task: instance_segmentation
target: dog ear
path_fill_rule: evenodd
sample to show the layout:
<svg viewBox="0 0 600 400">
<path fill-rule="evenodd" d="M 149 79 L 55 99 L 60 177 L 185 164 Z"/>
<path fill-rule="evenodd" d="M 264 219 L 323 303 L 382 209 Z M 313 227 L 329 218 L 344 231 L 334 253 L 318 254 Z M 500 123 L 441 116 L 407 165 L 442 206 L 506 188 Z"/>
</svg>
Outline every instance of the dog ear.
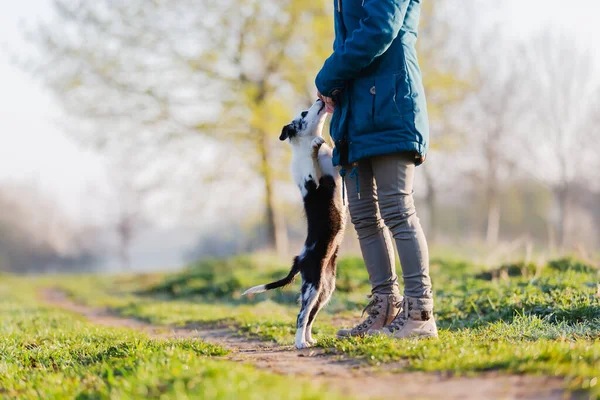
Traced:
<svg viewBox="0 0 600 400">
<path fill-rule="evenodd" d="M 294 129 L 291 125 L 287 125 L 283 127 L 282 132 L 279 138 L 282 142 L 283 141 L 287 139 L 292 135 L 295 133 Z"/>
</svg>

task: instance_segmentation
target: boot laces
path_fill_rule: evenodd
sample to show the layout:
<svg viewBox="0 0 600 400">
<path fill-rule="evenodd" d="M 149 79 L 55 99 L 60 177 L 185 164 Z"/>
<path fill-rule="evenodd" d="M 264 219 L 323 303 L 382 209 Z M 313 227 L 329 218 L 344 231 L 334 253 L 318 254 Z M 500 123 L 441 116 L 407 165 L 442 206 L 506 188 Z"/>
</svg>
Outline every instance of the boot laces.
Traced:
<svg viewBox="0 0 600 400">
<path fill-rule="evenodd" d="M 365 317 L 364 316 L 366 312 L 369 316 L 368 320 L 370 321 L 372 316 L 373 317 L 379 315 L 379 309 L 378 304 L 382 302 L 382 301 L 379 297 L 370 295 L 366 297 L 372 299 L 363 310 L 361 317 Z"/>
<path fill-rule="evenodd" d="M 368 318 L 364 321 L 360 323 L 353 329 L 359 331 L 365 331 L 374 323 L 373 318 L 380 314 L 380 304 L 383 300 L 377 296 L 369 295 L 366 297 L 371 300 L 363 310 L 361 317 L 364 317 L 365 313 L 368 315 Z"/>
<path fill-rule="evenodd" d="M 401 307 L 400 310 L 397 315 L 387 328 L 392 332 L 402 329 L 408 319 L 408 314 L 409 308 L 406 302 L 402 308 L 402 304 L 398 305 Z"/>
</svg>

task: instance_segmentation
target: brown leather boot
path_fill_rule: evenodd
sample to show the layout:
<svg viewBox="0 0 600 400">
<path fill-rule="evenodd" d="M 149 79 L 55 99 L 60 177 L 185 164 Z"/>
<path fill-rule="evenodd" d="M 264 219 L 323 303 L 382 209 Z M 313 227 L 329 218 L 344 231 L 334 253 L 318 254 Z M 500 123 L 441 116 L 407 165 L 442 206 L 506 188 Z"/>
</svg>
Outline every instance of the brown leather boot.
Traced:
<svg viewBox="0 0 600 400">
<path fill-rule="evenodd" d="M 436 323 L 433 314 L 433 299 L 421 299 L 406 297 L 405 296 L 401 310 L 393 321 L 382 329 L 372 329 L 367 333 L 370 335 L 375 335 L 379 334 L 400 339 L 412 337 L 419 338 L 438 338 L 438 333 Z"/>
<path fill-rule="evenodd" d="M 367 319 L 350 329 L 342 329 L 337 332 L 337 338 L 343 338 L 358 336 L 364 336 L 371 329 L 379 330 L 391 323 L 399 312 L 403 299 L 399 294 L 391 294 L 387 295 L 377 294 L 367 296 L 372 300 L 365 308 L 362 315 L 368 314 Z"/>
</svg>

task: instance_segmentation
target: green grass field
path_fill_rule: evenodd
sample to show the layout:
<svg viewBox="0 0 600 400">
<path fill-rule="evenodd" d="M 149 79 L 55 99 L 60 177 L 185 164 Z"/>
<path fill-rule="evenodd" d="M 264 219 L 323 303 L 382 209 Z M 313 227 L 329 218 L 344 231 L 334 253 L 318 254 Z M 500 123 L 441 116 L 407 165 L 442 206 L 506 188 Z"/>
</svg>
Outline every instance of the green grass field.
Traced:
<svg viewBox="0 0 600 400">
<path fill-rule="evenodd" d="M 196 340 L 156 340 L 136 331 L 96 327 L 70 313 L 45 307 L 37 301 L 35 290 L 42 283 L 34 280 L 2 277 L 0 285 L 0 392 L 0 398 L 23 399 L 120 399 L 143 398 L 210 399 L 264 399 L 263 393 L 274 399 L 320 399 L 323 395 L 334 399 L 342 397 L 328 389 L 304 384 L 297 385 L 298 380 L 258 371 L 253 367 L 217 359 L 227 353 L 226 349 Z"/>
<path fill-rule="evenodd" d="M 135 317 L 157 325 L 180 326 L 226 326 L 243 335 L 284 344 L 292 344 L 297 306 L 298 282 L 294 287 L 246 298 L 239 296 L 245 288 L 270 281 L 286 273 L 289 265 L 265 256 L 247 256 L 234 259 L 203 261 L 177 273 L 102 277 L 82 276 L 47 278 L 5 278 L 1 287 L 1 332 L 5 339 L 0 345 L 2 394 L 11 397 L 26 398 L 80 395 L 84 398 L 111 397 L 156 397 L 162 393 L 200 398 L 231 398 L 232 393 L 248 393 L 241 390 L 250 383 L 275 399 L 291 378 L 277 377 L 216 359 L 225 350 L 214 346 L 186 341 L 155 341 L 137 333 L 94 327 L 63 312 L 40 306 L 34 295 L 36 288 L 52 286 L 65 290 L 76 301 L 95 307 L 109 307 L 121 315 Z M 315 326 L 320 348 L 368 363 L 383 365 L 392 361 L 395 368 L 412 371 L 442 371 L 452 374 L 475 374 L 486 371 L 566 377 L 569 388 L 600 399 L 600 298 L 598 294 L 598 269 L 572 259 L 559 260 L 543 266 L 523 265 L 504 265 L 490 271 L 462 261 L 433 260 L 431 265 L 436 299 L 436 315 L 440 331 L 440 340 L 397 340 L 382 338 L 336 340 L 334 334 L 340 323 L 355 321 L 366 302 L 364 296 L 370 292 L 365 269 L 360 259 L 346 258 L 341 261 L 338 270 L 338 288 L 331 303 L 317 320 Z M 299 399 L 317 395 L 309 388 L 297 395 Z M 225 379 L 218 372 L 226 369 L 229 378 Z M 231 378 L 237 385 L 226 385 Z M 206 394 L 208 381 L 212 391 Z"/>
</svg>

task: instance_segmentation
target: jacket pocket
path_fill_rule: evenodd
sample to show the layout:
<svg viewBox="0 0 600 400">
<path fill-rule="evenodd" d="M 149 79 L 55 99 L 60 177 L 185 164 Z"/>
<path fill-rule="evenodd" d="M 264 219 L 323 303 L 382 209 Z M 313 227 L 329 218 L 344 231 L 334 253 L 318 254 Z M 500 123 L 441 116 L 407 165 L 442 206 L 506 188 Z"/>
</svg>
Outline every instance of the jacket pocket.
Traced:
<svg viewBox="0 0 600 400">
<path fill-rule="evenodd" d="M 399 74 L 394 75 L 394 105 L 398 114 L 403 115 L 408 115 L 413 113 L 415 108 L 414 101 L 412 86 L 410 82 L 410 78 L 407 71 L 405 73 Z"/>
<path fill-rule="evenodd" d="M 360 78 L 353 82 L 350 95 L 350 125 L 349 129 L 356 133 L 362 133 L 374 131 L 374 120 L 376 95 L 375 78 Z"/>
<path fill-rule="evenodd" d="M 375 78 L 375 104 L 374 123 L 377 131 L 396 130 L 402 128 L 404 116 L 411 114 L 413 111 L 410 87 L 407 82 L 406 74 L 402 73 L 398 73 Z"/>
</svg>

